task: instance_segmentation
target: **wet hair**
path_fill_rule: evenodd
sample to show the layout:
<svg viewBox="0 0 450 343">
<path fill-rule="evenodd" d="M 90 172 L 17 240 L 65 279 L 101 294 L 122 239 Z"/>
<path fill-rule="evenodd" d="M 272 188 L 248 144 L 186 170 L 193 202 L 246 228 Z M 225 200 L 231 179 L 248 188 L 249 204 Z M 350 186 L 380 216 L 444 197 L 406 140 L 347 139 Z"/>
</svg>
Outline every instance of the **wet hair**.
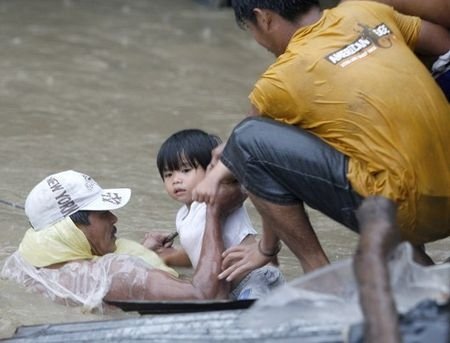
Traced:
<svg viewBox="0 0 450 343">
<path fill-rule="evenodd" d="M 320 6 L 319 0 L 246 0 L 231 0 L 231 5 L 234 11 L 237 24 L 240 28 L 245 29 L 246 27 L 245 21 L 249 21 L 256 24 L 256 18 L 254 13 L 254 9 L 257 8 L 271 10 L 290 22 L 294 22 L 299 16 L 309 11 L 313 7 Z"/>
<path fill-rule="evenodd" d="M 74 223 L 74 224 L 85 225 L 90 225 L 89 217 L 90 211 L 86 211 L 82 210 L 74 213 L 69 216 Z"/>
<path fill-rule="evenodd" d="M 185 129 L 172 134 L 160 147 L 157 157 L 157 165 L 161 178 L 164 179 L 164 172 L 167 171 L 180 170 L 183 166 L 188 165 L 194 168 L 202 167 L 205 171 L 212 158 L 212 150 L 218 146 L 221 142 L 221 140 L 218 136 L 210 134 L 198 129 Z"/>
</svg>

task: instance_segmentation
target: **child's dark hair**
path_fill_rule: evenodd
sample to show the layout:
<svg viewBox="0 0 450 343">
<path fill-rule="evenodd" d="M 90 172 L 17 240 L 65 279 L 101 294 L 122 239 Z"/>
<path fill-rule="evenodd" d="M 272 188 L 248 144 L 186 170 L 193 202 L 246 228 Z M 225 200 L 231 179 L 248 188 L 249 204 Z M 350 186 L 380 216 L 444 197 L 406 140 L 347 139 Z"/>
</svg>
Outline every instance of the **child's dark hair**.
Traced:
<svg viewBox="0 0 450 343">
<path fill-rule="evenodd" d="M 218 136 L 210 134 L 198 129 L 185 129 L 172 134 L 161 146 L 157 156 L 157 165 L 161 178 L 164 178 L 164 172 L 167 171 L 179 170 L 186 164 L 196 168 L 200 166 L 205 170 L 211 161 L 212 156 L 211 151 L 221 143 L 221 140 Z"/>
<path fill-rule="evenodd" d="M 234 11 L 237 24 L 242 28 L 246 28 L 245 21 L 249 21 L 256 24 L 256 18 L 254 13 L 254 9 L 257 8 L 270 10 L 278 14 L 285 19 L 291 22 L 293 22 L 301 15 L 309 11 L 309 9 L 315 6 L 320 6 L 319 0 L 243 0 L 231 0 L 231 5 Z"/>
</svg>

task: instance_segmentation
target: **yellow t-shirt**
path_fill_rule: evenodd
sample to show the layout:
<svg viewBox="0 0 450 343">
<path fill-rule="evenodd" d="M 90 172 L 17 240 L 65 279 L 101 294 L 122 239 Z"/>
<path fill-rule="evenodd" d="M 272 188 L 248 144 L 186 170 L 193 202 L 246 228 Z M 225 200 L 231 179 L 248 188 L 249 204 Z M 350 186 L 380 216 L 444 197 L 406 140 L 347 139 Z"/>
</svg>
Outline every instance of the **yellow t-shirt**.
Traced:
<svg viewBox="0 0 450 343">
<path fill-rule="evenodd" d="M 296 125 L 315 134 L 349 158 L 348 177 L 355 191 L 364 196 L 373 195 L 382 195 L 394 200 L 399 205 L 398 220 L 403 237 L 416 245 L 450 236 L 450 107 L 445 97 L 428 71 L 412 52 L 420 30 L 420 19 L 400 14 L 388 6 L 370 1 L 347 1 L 333 9 L 324 11 L 322 18 L 315 24 L 299 29 L 292 38 L 285 53 L 276 60 L 257 82 L 250 96 L 251 103 L 264 115 L 289 124 Z"/>
</svg>

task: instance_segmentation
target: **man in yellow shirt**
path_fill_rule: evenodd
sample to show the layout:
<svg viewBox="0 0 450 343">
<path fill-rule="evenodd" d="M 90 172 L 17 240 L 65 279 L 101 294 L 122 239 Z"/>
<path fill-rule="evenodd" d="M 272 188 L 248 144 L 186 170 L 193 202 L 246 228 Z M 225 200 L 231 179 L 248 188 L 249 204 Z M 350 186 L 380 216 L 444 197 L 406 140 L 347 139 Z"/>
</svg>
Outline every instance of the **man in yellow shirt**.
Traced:
<svg viewBox="0 0 450 343">
<path fill-rule="evenodd" d="M 428 258 L 421 249 L 424 243 L 450 236 L 450 111 L 446 98 L 428 71 L 416 57 L 413 51 L 438 56 L 450 51 L 450 36 L 444 28 L 415 17 L 406 16 L 383 4 L 370 1 L 343 1 L 338 7 L 321 12 L 318 1 L 293 0 L 288 2 L 235 0 L 232 4 L 239 25 L 248 29 L 258 43 L 278 57 L 257 82 L 249 97 L 252 104 L 252 114 L 264 118 L 248 118 L 235 128 L 223 151 L 221 159 L 194 192 L 196 201 L 213 202 L 218 183 L 231 173 L 247 190 L 252 201 L 262 217 L 264 233 L 257 247 L 245 250 L 230 249 L 225 255 L 224 266 L 228 268 L 220 276 L 231 280 L 236 273 L 264 262 L 278 250 L 278 239 L 283 240 L 299 259 L 306 273 L 329 262 L 304 211 L 304 203 L 358 232 L 354 211 L 366 196 L 381 195 L 395 201 L 398 206 L 398 221 L 403 239 L 410 241 L 423 259 Z"/>
</svg>

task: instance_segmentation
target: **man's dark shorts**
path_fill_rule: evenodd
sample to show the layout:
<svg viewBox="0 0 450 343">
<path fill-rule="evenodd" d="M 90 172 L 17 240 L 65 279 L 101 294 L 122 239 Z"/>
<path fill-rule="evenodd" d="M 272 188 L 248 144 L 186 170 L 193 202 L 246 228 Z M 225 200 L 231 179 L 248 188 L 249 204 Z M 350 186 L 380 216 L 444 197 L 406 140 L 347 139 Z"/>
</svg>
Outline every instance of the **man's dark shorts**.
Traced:
<svg viewBox="0 0 450 343">
<path fill-rule="evenodd" d="M 237 179 L 249 193 L 273 203 L 284 205 L 291 205 L 302 202 L 357 232 L 357 222 L 354 212 L 364 198 L 354 192 L 347 178 L 348 158 L 311 133 L 297 127 L 280 123 L 271 119 L 258 117 L 252 117 L 244 120 L 234 129 L 224 149 L 221 160 L 231 171 Z"/>
</svg>

